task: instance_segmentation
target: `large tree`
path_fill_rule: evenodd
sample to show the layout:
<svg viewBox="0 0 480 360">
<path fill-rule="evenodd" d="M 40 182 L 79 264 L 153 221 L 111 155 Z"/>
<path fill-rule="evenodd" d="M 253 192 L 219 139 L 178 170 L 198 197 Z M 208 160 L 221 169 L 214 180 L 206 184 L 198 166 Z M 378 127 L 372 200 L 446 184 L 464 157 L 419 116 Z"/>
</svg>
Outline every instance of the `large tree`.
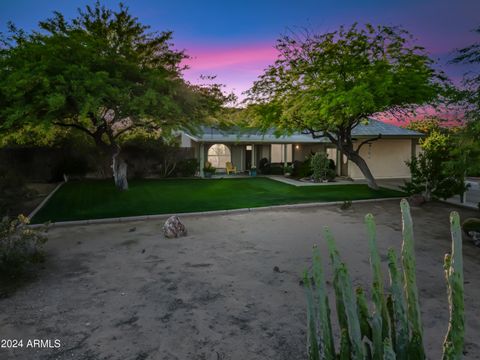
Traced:
<svg viewBox="0 0 480 360">
<path fill-rule="evenodd" d="M 277 61 L 271 65 L 248 92 L 249 108 L 262 127 L 275 127 L 279 133 L 301 131 L 311 134 L 314 138 L 327 137 L 351 161 L 357 165 L 364 175 L 370 187 L 378 187 L 367 164 L 360 154 L 360 148 L 375 138 L 355 144 L 352 138 L 352 130 L 373 115 L 390 111 L 409 111 L 420 105 L 430 104 L 437 100 L 445 77 L 434 69 L 432 61 L 421 47 L 415 45 L 410 34 L 404 30 L 394 27 L 366 25 L 362 27 L 355 24 L 348 28 L 341 27 L 336 31 L 320 34 L 305 33 L 284 36 L 277 40 L 276 48 L 280 54 Z"/>
<path fill-rule="evenodd" d="M 193 128 L 219 109 L 226 99 L 218 85 L 195 86 L 185 81 L 182 76 L 182 60 L 186 59 L 186 54 L 173 48 L 171 32 L 151 32 L 148 26 L 141 24 L 121 3 L 118 10 L 107 9 L 98 2 L 79 11 L 77 17 L 69 22 L 60 12 L 55 12 L 53 17 L 39 23 L 39 30 L 28 34 L 12 25 L 8 34 L 1 37 L 0 57 L 0 130 L 8 131 L 28 126 L 62 127 L 80 131 L 88 135 L 101 149 L 112 157 L 112 168 L 116 185 L 122 189 L 127 189 L 126 164 L 122 159 L 119 139 L 123 134 L 140 129 L 160 132 L 163 137 L 176 129 Z"/>
<path fill-rule="evenodd" d="M 465 114 L 465 125 L 458 135 L 459 139 L 459 143 L 455 150 L 463 155 L 468 166 L 467 169 L 468 175 L 480 176 L 480 42 L 477 41 L 469 46 L 457 50 L 456 55 L 452 62 L 459 64 L 463 64 L 471 67 L 470 71 L 464 76 L 463 83 L 463 87 L 458 91 L 456 100 L 464 110 Z M 474 31 L 480 36 L 480 26 Z"/>
</svg>

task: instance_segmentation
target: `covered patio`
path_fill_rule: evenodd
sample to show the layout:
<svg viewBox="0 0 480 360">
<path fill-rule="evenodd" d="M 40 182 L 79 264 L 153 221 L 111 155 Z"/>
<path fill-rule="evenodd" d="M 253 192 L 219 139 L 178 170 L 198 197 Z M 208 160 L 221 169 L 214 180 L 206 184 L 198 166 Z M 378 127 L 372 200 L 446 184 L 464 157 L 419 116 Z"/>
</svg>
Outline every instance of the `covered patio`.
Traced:
<svg viewBox="0 0 480 360">
<path fill-rule="evenodd" d="M 185 148 L 193 148 L 194 153 L 200 164 L 200 176 L 204 178 L 203 165 L 208 162 L 217 169 L 217 173 L 225 173 L 227 163 L 231 163 L 236 169 L 236 174 L 247 174 L 253 168 L 259 168 L 261 159 L 267 159 L 270 164 L 275 164 L 280 170 L 295 162 L 304 162 L 310 154 L 324 151 L 335 164 L 337 176 L 342 176 L 357 180 L 365 179 L 357 165 L 348 160 L 346 156 L 334 146 L 327 137 L 315 138 L 308 134 L 298 132 L 279 136 L 273 129 L 265 132 L 258 129 L 234 127 L 223 128 L 203 127 L 196 133 L 181 132 L 181 146 Z M 420 148 L 418 141 L 423 135 L 417 132 L 405 129 L 370 118 L 366 123 L 357 125 L 352 131 L 352 141 L 355 148 L 361 143 L 367 142 L 361 149 L 360 154 L 366 161 L 376 179 L 404 179 L 410 177 L 410 171 L 406 163 L 419 152 Z"/>
</svg>

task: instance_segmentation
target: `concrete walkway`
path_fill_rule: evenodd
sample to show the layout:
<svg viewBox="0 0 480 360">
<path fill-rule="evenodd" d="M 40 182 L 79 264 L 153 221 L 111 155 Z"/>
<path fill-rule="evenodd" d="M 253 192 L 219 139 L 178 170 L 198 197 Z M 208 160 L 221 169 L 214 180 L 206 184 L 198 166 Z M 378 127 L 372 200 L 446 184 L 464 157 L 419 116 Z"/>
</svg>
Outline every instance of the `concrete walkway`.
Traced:
<svg viewBox="0 0 480 360">
<path fill-rule="evenodd" d="M 361 181 L 355 181 L 338 178 L 336 178 L 334 182 L 323 183 L 321 182 L 317 183 L 313 182 L 302 181 L 280 175 L 268 175 L 264 176 L 272 180 L 278 181 L 287 184 L 299 187 L 308 186 L 321 186 L 338 185 L 347 184 L 366 183 Z"/>
</svg>

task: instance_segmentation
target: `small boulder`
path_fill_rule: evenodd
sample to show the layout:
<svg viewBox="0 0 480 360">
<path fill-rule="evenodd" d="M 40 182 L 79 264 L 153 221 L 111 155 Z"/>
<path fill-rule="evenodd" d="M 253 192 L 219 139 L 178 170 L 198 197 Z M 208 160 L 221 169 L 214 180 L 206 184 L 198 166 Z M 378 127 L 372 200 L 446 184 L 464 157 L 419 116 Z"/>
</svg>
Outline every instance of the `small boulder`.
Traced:
<svg viewBox="0 0 480 360">
<path fill-rule="evenodd" d="M 419 206 L 423 205 L 426 201 L 426 198 L 421 194 L 416 194 L 412 195 L 408 198 L 409 202 L 412 206 Z"/>
<path fill-rule="evenodd" d="M 185 236 L 187 235 L 187 231 L 185 226 L 184 225 L 177 216 L 171 216 L 171 217 L 167 219 L 163 227 L 163 231 L 166 238 L 175 238 Z"/>
</svg>

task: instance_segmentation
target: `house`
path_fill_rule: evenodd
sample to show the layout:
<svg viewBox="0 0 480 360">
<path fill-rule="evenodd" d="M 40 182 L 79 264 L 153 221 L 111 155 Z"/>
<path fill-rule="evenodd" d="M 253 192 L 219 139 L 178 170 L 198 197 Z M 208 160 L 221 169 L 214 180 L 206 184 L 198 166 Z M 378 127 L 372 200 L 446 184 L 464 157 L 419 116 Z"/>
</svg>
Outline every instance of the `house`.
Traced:
<svg viewBox="0 0 480 360">
<path fill-rule="evenodd" d="M 239 128 L 219 129 L 204 126 L 197 134 L 190 134 L 185 132 L 181 133 L 181 146 L 185 148 L 193 148 L 195 156 L 202 165 L 207 161 L 220 170 L 225 168 L 226 162 L 231 162 L 241 172 L 247 171 L 252 167 L 257 167 L 261 158 L 266 158 L 272 163 L 282 163 L 286 165 L 295 161 L 302 161 L 313 152 L 324 151 L 335 163 L 338 176 L 347 176 L 353 179 L 364 179 L 363 175 L 358 167 L 337 150 L 327 137 L 315 139 L 310 135 L 299 133 L 278 137 L 271 130 L 265 133 L 254 129 L 243 129 Z M 375 138 L 381 135 L 381 139 L 373 141 L 362 147 L 360 153 L 367 163 L 375 178 L 379 179 L 392 178 L 410 178 L 410 171 L 405 162 L 418 152 L 418 141 L 423 135 L 417 132 L 402 128 L 373 119 L 369 119 L 367 124 L 360 124 L 352 130 L 352 137 L 355 145 L 370 138 Z M 203 176 L 202 168 L 199 175 Z"/>
</svg>

